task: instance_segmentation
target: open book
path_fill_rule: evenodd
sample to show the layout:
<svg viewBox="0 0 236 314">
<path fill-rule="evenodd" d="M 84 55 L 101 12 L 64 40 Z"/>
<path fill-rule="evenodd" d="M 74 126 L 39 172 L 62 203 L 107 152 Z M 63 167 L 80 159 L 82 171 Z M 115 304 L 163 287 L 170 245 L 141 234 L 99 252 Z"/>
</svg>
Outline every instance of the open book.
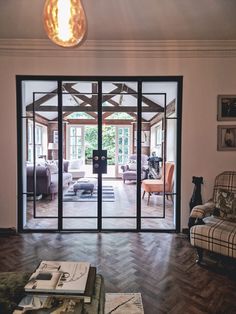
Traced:
<svg viewBox="0 0 236 314">
<path fill-rule="evenodd" d="M 38 267 L 35 271 L 31 276 L 28 282 L 25 286 L 25 292 L 42 293 L 65 294 L 83 294 L 85 290 L 86 285 L 89 271 L 90 267 L 90 263 L 86 262 L 45 261 L 42 261 Z"/>
</svg>

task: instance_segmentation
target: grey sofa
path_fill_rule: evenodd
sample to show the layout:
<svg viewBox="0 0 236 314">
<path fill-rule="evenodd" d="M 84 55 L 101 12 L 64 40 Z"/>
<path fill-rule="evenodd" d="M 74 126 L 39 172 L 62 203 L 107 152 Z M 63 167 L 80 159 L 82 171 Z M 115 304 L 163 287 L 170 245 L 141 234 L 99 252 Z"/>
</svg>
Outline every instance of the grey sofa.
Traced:
<svg viewBox="0 0 236 314">
<path fill-rule="evenodd" d="M 58 173 L 51 173 L 49 167 L 45 166 L 36 166 L 36 195 L 49 195 L 53 198 L 56 193 L 58 193 Z M 34 191 L 34 166 L 27 166 L 27 193 L 33 193 Z M 63 187 L 69 184 L 72 180 L 72 175 L 68 172 L 68 168 L 69 162 L 64 160 L 63 164 L 64 168 L 63 177 Z"/>
</svg>

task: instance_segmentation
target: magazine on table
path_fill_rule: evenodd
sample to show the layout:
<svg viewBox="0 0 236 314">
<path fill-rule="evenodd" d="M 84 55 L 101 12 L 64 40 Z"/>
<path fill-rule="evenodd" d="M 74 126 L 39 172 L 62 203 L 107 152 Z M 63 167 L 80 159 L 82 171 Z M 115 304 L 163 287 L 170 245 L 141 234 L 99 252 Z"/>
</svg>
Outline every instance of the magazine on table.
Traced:
<svg viewBox="0 0 236 314">
<path fill-rule="evenodd" d="M 66 297 L 50 296 L 40 296 L 31 294 L 24 297 L 21 301 L 18 306 L 14 311 L 13 314 L 50 314 L 59 314 L 63 313 L 76 314 L 83 314 L 83 300 L 74 298 L 75 299 L 71 299 Z"/>
<path fill-rule="evenodd" d="M 25 286 L 25 291 L 27 292 L 40 293 L 67 294 L 83 294 L 85 290 L 90 267 L 90 262 L 78 262 L 56 261 L 42 261 L 34 272 Z"/>
</svg>

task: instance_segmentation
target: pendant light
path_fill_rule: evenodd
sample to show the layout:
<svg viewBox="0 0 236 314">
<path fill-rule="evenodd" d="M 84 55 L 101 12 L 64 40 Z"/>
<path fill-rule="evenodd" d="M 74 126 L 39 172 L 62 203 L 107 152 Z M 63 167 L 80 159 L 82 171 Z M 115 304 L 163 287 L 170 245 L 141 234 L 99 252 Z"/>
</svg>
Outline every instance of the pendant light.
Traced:
<svg viewBox="0 0 236 314">
<path fill-rule="evenodd" d="M 77 45 L 82 42 L 86 34 L 87 30 L 87 25 L 85 13 L 82 5 L 81 0 L 46 0 L 44 6 L 43 17 L 45 30 L 50 40 L 51 40 L 56 44 L 63 47 L 72 47 Z"/>
</svg>

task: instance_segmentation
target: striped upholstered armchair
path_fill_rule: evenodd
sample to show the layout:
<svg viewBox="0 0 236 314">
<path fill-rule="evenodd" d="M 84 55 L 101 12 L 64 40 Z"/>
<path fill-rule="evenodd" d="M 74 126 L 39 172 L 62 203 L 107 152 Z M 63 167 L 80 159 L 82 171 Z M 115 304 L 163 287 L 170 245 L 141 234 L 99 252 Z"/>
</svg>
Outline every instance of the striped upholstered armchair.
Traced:
<svg viewBox="0 0 236 314">
<path fill-rule="evenodd" d="M 198 205 L 193 208 L 190 215 L 190 221 L 196 222 L 190 229 L 190 244 L 197 248 L 198 256 L 197 262 L 201 263 L 204 249 L 216 253 L 229 257 L 236 258 L 236 171 L 225 171 L 217 176 L 215 180 L 212 199 L 203 205 Z"/>
</svg>

